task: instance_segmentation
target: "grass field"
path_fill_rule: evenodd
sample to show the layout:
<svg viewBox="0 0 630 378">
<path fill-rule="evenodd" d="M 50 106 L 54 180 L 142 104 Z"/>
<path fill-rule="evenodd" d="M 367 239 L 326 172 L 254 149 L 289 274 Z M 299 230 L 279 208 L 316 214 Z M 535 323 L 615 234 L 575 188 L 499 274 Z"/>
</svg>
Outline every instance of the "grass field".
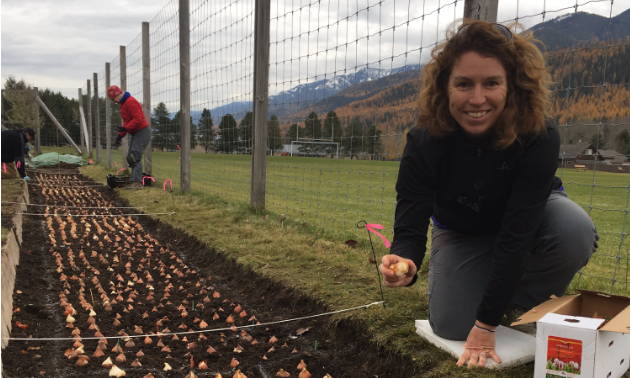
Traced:
<svg viewBox="0 0 630 378">
<path fill-rule="evenodd" d="M 382 224 L 385 228 L 384 233 L 391 241 L 395 203 L 395 186 L 399 162 L 391 162 L 295 157 L 268 157 L 266 208 L 280 216 L 330 232 L 340 239 L 354 239 L 366 243 L 365 231 L 355 228 L 359 220 Z M 627 220 L 630 178 L 629 174 L 586 171 L 565 170 L 558 170 L 557 175 L 563 179 L 566 194 L 589 213 L 600 233 L 599 249 L 589 263 L 571 284 L 570 289 L 588 289 L 630 296 L 628 285 L 628 265 L 630 251 L 624 237 L 630 227 Z M 192 190 L 220 197 L 227 201 L 250 202 L 251 155 L 192 154 Z M 174 187 L 179 187 L 180 173 L 178 161 L 179 153 L 169 152 L 153 152 L 153 175 L 159 180 L 172 179 Z M 122 168 L 121 150 L 113 150 L 111 158 Z M 67 148 L 59 151 L 70 153 L 74 150 Z M 101 161 L 105 162 L 105 154 L 103 150 Z M 45 151 L 58 150 L 51 147 Z"/>
<path fill-rule="evenodd" d="M 357 230 L 353 223 L 358 219 L 381 222 L 391 229 L 394 204 L 393 188 L 397 169 L 396 163 L 333 161 L 313 159 L 274 158 L 269 160 L 268 177 L 268 211 L 256 212 L 249 207 L 249 156 L 193 155 L 193 194 L 175 196 L 177 215 L 158 217 L 162 220 L 183 230 L 258 273 L 316 297 L 334 310 L 371 303 L 381 299 L 374 265 L 367 262 L 371 252 L 365 238 L 365 230 Z M 534 364 L 498 371 L 457 368 L 454 359 L 416 335 L 414 319 L 426 319 L 427 302 L 426 297 L 427 266 L 423 265 L 417 285 L 410 288 L 398 289 L 384 288 L 385 308 L 379 306 L 335 316 L 331 322 L 314 322 L 314 326 L 334 327 L 342 317 L 366 323 L 377 344 L 408 357 L 414 364 L 418 377 L 532 377 Z M 119 191 L 123 197 L 146 213 L 164 212 L 173 210 L 173 198 L 158 186 L 144 191 Z M 617 255 L 623 221 L 616 213 L 593 209 L 592 214 L 601 229 L 617 234 L 603 234 L 600 254 Z M 585 272 L 608 277 L 599 279 L 584 275 L 579 286 L 609 291 L 616 258 L 594 257 Z M 590 203 L 592 172 L 564 172 L 565 186 L 571 197 L 587 208 Z M 595 186 L 592 206 L 609 209 L 624 208 L 628 190 L 617 188 L 601 188 Z M 172 153 L 156 153 L 154 175 L 160 181 L 169 178 L 178 183 L 177 155 Z M 596 173 L 595 183 L 610 186 L 624 186 L 630 175 Z M 81 168 L 82 173 L 103 183 L 108 170 L 102 164 Z M 349 248 L 344 242 L 349 235 L 361 242 L 356 248 Z M 377 260 L 387 251 L 378 241 L 376 245 Z M 619 266 L 617 277 L 625 276 L 625 267 Z M 614 292 L 623 294 L 622 286 L 618 282 Z M 120 154 L 115 159 L 120 166 Z M 625 244 L 622 252 L 627 255 Z"/>
</svg>

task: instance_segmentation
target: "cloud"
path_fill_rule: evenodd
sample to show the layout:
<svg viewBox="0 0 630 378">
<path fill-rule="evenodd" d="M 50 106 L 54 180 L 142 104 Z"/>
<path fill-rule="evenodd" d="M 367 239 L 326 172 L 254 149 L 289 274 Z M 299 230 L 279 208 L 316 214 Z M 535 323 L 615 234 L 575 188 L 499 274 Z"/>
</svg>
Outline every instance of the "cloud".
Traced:
<svg viewBox="0 0 630 378">
<path fill-rule="evenodd" d="M 155 100 L 176 103 L 179 97 L 178 1 L 128 0 L 4 0 L 1 4 L 2 30 L 2 78 L 12 74 L 40 87 L 84 87 L 94 72 L 102 73 L 106 62 L 112 63 L 112 83 L 117 85 L 119 45 L 127 45 L 128 89 L 141 94 L 141 21 L 151 21 L 152 93 Z M 272 3 L 271 14 L 270 91 L 285 90 L 292 86 L 339 74 L 349 73 L 366 66 L 388 68 L 425 61 L 436 42 L 443 38 L 446 27 L 463 16 L 463 1 L 431 0 L 414 1 L 402 0 L 303 0 L 279 0 Z M 211 97 L 206 100 L 215 103 L 237 98 L 251 97 L 253 70 L 253 24 L 254 0 L 213 1 L 191 0 L 191 76 L 195 79 L 192 88 Z M 500 0 L 498 21 L 507 21 L 517 19 L 527 27 L 552 18 L 575 11 L 575 0 L 532 0 L 524 1 Z M 576 9 L 607 16 L 611 13 L 611 2 L 589 2 Z M 613 17 L 628 8 L 630 0 L 617 0 L 612 7 Z"/>
</svg>

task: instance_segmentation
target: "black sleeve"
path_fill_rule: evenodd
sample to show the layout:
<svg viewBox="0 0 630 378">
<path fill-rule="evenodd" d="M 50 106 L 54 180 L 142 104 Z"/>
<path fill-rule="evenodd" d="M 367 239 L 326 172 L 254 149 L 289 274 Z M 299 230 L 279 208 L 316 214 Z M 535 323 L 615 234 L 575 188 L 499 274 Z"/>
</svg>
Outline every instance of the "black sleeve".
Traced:
<svg viewBox="0 0 630 378">
<path fill-rule="evenodd" d="M 396 185 L 397 199 L 394 228 L 394 237 L 390 253 L 412 260 L 419 271 L 425 254 L 429 221 L 433 211 L 434 193 L 432 175 L 432 166 L 428 160 L 431 154 L 426 148 L 428 143 L 428 134 L 425 130 L 414 129 L 407 134 L 407 140 L 400 166 Z M 413 283 L 418 277 L 414 277 Z"/>
<path fill-rule="evenodd" d="M 23 149 L 22 140 L 18 131 L 12 130 L 6 130 L 2 132 L 2 162 L 13 162 L 17 161 L 21 158 L 23 158 Z"/>
<path fill-rule="evenodd" d="M 547 135 L 539 138 L 526 148 L 521 158 L 519 173 L 514 183 L 494 249 L 492 257 L 492 268 L 489 281 L 482 301 L 477 310 L 477 320 L 493 326 L 498 325 L 505 311 L 509 305 L 524 272 L 527 260 L 533 248 L 533 242 L 537 231 L 553 185 L 559 153 L 560 140 L 558 130 L 551 125 L 547 130 Z"/>
</svg>

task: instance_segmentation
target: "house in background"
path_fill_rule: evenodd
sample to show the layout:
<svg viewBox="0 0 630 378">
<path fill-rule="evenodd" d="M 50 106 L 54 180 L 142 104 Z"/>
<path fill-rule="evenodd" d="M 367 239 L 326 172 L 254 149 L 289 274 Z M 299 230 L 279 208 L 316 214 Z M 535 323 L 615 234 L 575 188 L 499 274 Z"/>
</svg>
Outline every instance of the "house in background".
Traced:
<svg viewBox="0 0 630 378">
<path fill-rule="evenodd" d="M 617 165 L 626 163 L 630 162 L 630 159 L 625 155 L 614 150 L 599 150 L 598 153 L 606 164 L 617 164 Z"/>
<path fill-rule="evenodd" d="M 603 160 L 596 149 L 589 143 L 582 143 L 578 144 L 561 145 L 558 164 L 558 168 L 571 168 L 576 164 L 585 164 L 592 165 L 595 160 L 601 161 Z"/>
</svg>

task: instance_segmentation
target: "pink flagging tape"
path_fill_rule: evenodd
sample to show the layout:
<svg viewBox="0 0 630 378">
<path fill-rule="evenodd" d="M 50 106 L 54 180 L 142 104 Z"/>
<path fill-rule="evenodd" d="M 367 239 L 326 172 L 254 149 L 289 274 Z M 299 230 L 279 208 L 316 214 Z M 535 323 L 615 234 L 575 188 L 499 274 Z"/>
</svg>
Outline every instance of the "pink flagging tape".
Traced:
<svg viewBox="0 0 630 378">
<path fill-rule="evenodd" d="M 172 189 L 172 180 L 170 179 L 166 179 L 164 182 L 163 186 L 163 190 L 166 191 L 166 183 L 169 182 L 171 191 Z"/>
<path fill-rule="evenodd" d="M 181 159 L 181 155 L 178 159 L 178 160 L 176 164 L 180 164 L 179 163 Z"/>
<path fill-rule="evenodd" d="M 18 161 L 16 163 L 16 168 L 20 168 L 21 167 L 21 163 L 22 162 Z"/>
<path fill-rule="evenodd" d="M 89 159 L 89 164 L 92 165 L 94 164 L 92 159 Z"/>
<path fill-rule="evenodd" d="M 144 179 L 146 178 L 150 178 L 154 183 L 155 181 L 155 179 L 153 177 L 149 176 L 143 176 L 143 180 L 142 183 L 144 187 L 145 183 L 144 185 Z"/>
<path fill-rule="evenodd" d="M 178 145 L 177 144 L 177 148 L 181 151 L 181 147 Z"/>
<path fill-rule="evenodd" d="M 117 162 L 114 162 L 115 164 L 116 169 L 118 166 L 117 167 Z"/>
<path fill-rule="evenodd" d="M 381 230 L 385 227 L 379 224 L 366 224 L 366 228 L 371 232 L 375 234 L 380 237 L 383 241 L 384 243 L 386 248 L 390 248 L 391 244 L 383 235 L 373 229 L 377 229 Z"/>
<path fill-rule="evenodd" d="M 123 168 L 121 169 L 116 172 L 116 177 L 119 173 L 119 172 L 124 170 L 127 168 Z"/>
<path fill-rule="evenodd" d="M 7 163 L 3 163 L 3 167 L 2 167 L 4 171 L 5 175 L 7 173 L 6 164 Z"/>
</svg>

